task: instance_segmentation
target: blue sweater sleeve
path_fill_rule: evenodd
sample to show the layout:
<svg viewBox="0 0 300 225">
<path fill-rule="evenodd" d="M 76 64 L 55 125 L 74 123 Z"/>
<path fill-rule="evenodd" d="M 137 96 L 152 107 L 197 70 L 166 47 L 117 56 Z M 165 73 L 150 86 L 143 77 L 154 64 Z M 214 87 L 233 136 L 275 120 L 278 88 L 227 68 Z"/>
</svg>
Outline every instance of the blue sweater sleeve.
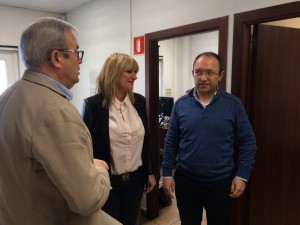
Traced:
<svg viewBox="0 0 300 225">
<path fill-rule="evenodd" d="M 256 144 L 255 136 L 251 125 L 249 121 L 245 110 L 244 107 L 240 101 L 239 102 L 237 109 L 239 111 L 235 114 L 237 115 L 236 120 L 236 146 L 238 150 L 239 153 L 237 165 L 237 169 L 236 176 L 240 177 L 246 180 L 249 180 L 253 166 L 255 162 L 255 156 L 257 147 Z"/>
</svg>

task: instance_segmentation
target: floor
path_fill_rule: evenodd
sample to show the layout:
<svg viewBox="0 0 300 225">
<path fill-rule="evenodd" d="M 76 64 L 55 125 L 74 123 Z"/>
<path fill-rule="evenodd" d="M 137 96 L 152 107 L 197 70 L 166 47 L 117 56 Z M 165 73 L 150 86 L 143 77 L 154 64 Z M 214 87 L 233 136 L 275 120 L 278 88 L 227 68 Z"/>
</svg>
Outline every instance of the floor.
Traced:
<svg viewBox="0 0 300 225">
<path fill-rule="evenodd" d="M 144 211 L 141 212 L 140 224 L 143 225 L 180 225 L 181 223 L 179 217 L 178 210 L 176 204 L 176 200 L 174 199 L 172 199 L 172 204 L 169 206 L 167 206 L 160 208 L 158 217 L 152 220 L 148 219 L 146 216 Z M 205 212 L 203 212 L 203 220 L 201 224 L 202 225 L 207 225 L 205 214 Z"/>
</svg>

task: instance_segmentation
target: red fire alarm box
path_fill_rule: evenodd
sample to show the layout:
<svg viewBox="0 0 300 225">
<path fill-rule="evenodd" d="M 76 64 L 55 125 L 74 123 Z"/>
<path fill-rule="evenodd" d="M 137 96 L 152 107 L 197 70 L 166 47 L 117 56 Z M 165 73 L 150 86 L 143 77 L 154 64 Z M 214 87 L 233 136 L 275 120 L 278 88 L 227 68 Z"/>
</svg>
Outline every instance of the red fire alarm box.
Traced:
<svg viewBox="0 0 300 225">
<path fill-rule="evenodd" d="M 140 36 L 138 37 L 134 37 L 134 41 L 133 39 L 134 45 L 134 55 L 140 55 L 144 54 L 144 44 L 145 46 L 144 40 L 144 36 Z"/>
</svg>

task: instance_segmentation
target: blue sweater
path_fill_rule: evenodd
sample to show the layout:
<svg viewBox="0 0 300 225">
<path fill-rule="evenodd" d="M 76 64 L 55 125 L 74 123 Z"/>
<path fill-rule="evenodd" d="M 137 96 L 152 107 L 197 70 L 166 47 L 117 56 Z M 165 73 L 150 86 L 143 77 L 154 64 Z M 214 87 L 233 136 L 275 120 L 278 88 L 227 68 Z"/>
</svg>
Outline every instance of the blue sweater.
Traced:
<svg viewBox="0 0 300 225">
<path fill-rule="evenodd" d="M 230 175 L 236 175 L 248 181 L 255 161 L 256 146 L 256 142 L 254 134 L 243 105 L 238 98 L 224 91 L 219 91 L 209 105 L 205 108 L 194 98 L 192 89 L 188 94 L 178 99 L 174 105 L 172 112 L 171 119 L 165 141 L 163 160 L 163 177 L 172 176 L 172 171 L 177 165 L 178 159 L 178 169 L 186 175 L 197 180 L 204 181 L 215 181 L 228 178 Z M 237 165 L 237 171 L 233 174 L 234 164 L 233 156 L 235 145 L 239 151 Z"/>
</svg>

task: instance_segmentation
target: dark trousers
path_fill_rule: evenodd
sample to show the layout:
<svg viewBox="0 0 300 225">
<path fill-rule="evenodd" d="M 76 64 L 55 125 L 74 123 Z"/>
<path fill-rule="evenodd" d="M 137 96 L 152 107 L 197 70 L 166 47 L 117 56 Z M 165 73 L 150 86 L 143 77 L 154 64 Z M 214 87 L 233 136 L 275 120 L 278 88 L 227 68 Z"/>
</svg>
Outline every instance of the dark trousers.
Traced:
<svg viewBox="0 0 300 225">
<path fill-rule="evenodd" d="M 200 225 L 202 220 L 203 206 L 206 210 L 207 224 L 210 225 L 230 225 L 230 220 L 231 200 L 229 196 L 232 178 L 227 179 L 215 182 L 202 182 L 190 178 L 181 173 L 179 170 L 176 170 L 174 177 L 175 181 L 177 205 L 181 221 L 181 225 Z"/>
<path fill-rule="evenodd" d="M 112 188 L 107 201 L 102 208 L 106 212 L 113 217 L 119 221 L 124 225 L 135 225 L 139 214 L 140 205 L 143 192 L 144 188 L 142 171 L 140 170 L 130 173 L 129 180 L 123 180 L 124 177 L 120 175 L 111 175 L 111 184 Z"/>
</svg>

